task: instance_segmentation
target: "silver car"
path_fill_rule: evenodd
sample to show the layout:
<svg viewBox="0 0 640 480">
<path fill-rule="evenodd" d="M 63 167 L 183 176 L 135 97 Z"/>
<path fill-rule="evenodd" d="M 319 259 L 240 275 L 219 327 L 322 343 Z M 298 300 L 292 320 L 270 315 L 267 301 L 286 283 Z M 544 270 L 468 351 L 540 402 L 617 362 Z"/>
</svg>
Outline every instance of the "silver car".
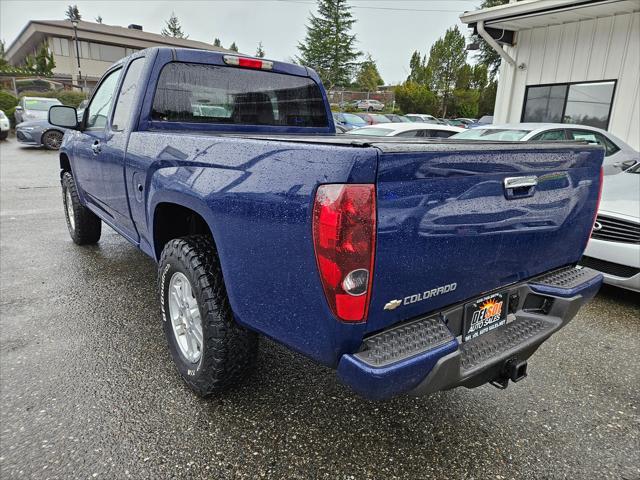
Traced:
<svg viewBox="0 0 640 480">
<path fill-rule="evenodd" d="M 640 292 L 640 163 L 618 175 L 606 177 L 603 185 L 602 198 L 590 240 L 580 264 L 597 270 L 603 273 L 605 283 Z"/>
<path fill-rule="evenodd" d="M 580 140 L 602 145 L 605 149 L 605 157 L 603 165 L 605 175 L 617 174 L 630 167 L 636 162 L 640 161 L 640 153 L 609 132 L 598 128 L 583 125 L 544 123 L 520 123 L 518 124 L 484 125 L 464 131 L 450 138 L 455 139 L 481 140 L 492 141 L 547 141 Z"/>
<path fill-rule="evenodd" d="M 14 115 L 16 123 L 17 124 L 27 121 L 38 120 L 47 120 L 49 108 L 54 105 L 62 105 L 61 101 L 55 98 L 33 97 L 22 97 L 15 109 Z"/>
<path fill-rule="evenodd" d="M 52 125 L 46 120 L 37 120 L 19 123 L 16 127 L 16 137 L 19 143 L 35 146 L 43 146 L 47 149 L 52 150 L 57 150 L 60 148 L 64 134 L 66 129 Z"/>
</svg>

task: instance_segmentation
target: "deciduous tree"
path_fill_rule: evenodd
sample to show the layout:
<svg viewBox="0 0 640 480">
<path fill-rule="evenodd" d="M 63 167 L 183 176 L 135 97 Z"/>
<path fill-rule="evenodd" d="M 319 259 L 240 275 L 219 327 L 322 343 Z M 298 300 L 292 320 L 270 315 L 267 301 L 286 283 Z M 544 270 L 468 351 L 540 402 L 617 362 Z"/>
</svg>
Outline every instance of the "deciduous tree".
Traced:
<svg viewBox="0 0 640 480">
<path fill-rule="evenodd" d="M 369 92 L 377 90 L 378 86 L 383 85 L 384 82 L 380 75 L 375 62 L 369 53 L 364 62 L 361 63 L 357 76 L 356 81 L 359 87 Z"/>
<path fill-rule="evenodd" d="M 457 26 L 448 29 L 443 37 L 437 40 L 431 48 L 428 61 L 427 66 L 431 74 L 431 89 L 438 94 L 441 100 L 441 104 L 440 111 L 442 116 L 446 116 L 447 112 L 447 105 L 452 92 L 456 85 L 459 73 L 466 63 L 465 39 Z"/>
<path fill-rule="evenodd" d="M 265 53 L 262 42 L 260 41 L 257 48 L 255 56 L 259 58 L 263 58 L 265 57 Z"/>
</svg>

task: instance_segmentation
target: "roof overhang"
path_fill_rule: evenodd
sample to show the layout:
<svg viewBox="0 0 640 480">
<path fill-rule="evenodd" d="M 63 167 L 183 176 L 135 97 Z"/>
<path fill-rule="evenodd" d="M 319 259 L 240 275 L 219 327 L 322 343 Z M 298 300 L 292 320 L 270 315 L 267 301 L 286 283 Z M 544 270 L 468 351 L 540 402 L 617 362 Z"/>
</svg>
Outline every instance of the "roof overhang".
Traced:
<svg viewBox="0 0 640 480">
<path fill-rule="evenodd" d="M 474 11 L 465 12 L 460 17 L 461 21 L 474 29 L 481 20 L 487 28 L 516 31 L 593 19 L 640 11 L 640 1 L 636 0 L 524 0 L 495 7 Z"/>
</svg>

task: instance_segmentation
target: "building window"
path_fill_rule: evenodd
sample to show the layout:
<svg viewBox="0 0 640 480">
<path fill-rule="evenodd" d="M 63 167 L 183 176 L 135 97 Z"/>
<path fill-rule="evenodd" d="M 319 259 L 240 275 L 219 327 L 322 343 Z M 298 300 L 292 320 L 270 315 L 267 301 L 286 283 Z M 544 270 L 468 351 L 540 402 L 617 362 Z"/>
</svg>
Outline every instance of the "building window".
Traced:
<svg viewBox="0 0 640 480">
<path fill-rule="evenodd" d="M 53 50 L 54 54 L 62 56 L 69 56 L 69 41 L 64 38 L 55 37 L 51 39 L 51 47 Z"/>
<path fill-rule="evenodd" d="M 615 87 L 615 81 L 605 81 L 603 82 L 592 82 L 535 86 L 527 86 L 522 116 L 522 122 L 570 123 L 587 125 L 607 130 Z"/>
</svg>

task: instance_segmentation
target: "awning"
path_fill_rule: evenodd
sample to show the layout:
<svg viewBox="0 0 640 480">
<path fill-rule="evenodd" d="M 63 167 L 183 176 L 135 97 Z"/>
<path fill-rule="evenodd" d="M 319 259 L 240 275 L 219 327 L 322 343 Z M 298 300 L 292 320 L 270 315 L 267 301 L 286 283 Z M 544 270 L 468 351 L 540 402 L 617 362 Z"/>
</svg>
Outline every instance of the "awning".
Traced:
<svg viewBox="0 0 640 480">
<path fill-rule="evenodd" d="M 640 0 L 586 0 L 582 1 L 570 0 L 526 0 L 495 7 L 463 13 L 460 17 L 461 21 L 473 28 L 480 21 L 484 21 L 485 26 L 497 29 L 515 31 L 566 23 L 640 11 Z"/>
</svg>

